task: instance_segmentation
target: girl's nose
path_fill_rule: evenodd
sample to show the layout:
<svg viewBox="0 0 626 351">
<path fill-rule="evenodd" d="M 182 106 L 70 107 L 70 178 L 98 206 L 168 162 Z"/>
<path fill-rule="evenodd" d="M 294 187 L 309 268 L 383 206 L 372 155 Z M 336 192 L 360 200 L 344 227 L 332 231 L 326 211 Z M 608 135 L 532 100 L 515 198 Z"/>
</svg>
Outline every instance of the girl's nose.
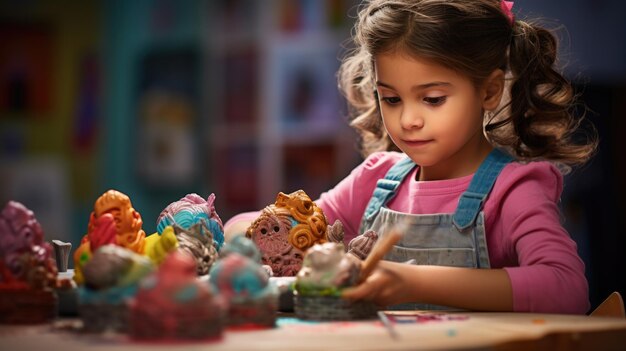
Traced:
<svg viewBox="0 0 626 351">
<path fill-rule="evenodd" d="M 419 111 L 419 109 L 407 106 L 403 109 L 400 121 L 402 129 L 418 129 L 424 127 L 424 120 Z"/>
</svg>

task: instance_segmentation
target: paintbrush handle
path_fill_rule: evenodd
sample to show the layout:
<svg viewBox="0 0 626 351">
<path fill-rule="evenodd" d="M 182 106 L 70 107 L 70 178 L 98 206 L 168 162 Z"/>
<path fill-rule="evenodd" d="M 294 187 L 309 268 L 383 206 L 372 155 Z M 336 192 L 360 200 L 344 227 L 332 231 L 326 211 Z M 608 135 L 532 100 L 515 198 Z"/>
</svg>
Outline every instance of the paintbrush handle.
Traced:
<svg viewBox="0 0 626 351">
<path fill-rule="evenodd" d="M 389 232 L 385 235 L 380 238 L 375 244 L 372 250 L 363 263 L 361 272 L 360 277 L 360 281 L 363 281 L 371 274 L 378 263 L 391 249 L 399 240 L 401 238 L 402 234 L 396 227 Z"/>
<path fill-rule="evenodd" d="M 385 328 L 386 328 L 389 334 L 392 339 L 399 339 L 399 336 L 394 327 L 392 323 L 387 316 L 384 311 L 378 311 L 378 315 L 380 320 Z"/>
</svg>

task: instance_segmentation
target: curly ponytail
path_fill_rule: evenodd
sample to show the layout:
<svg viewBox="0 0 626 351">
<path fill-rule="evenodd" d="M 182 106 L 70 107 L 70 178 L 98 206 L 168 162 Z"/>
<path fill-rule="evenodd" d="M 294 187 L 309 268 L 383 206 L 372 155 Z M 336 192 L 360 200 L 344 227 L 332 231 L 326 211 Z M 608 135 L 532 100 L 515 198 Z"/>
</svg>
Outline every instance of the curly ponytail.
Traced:
<svg viewBox="0 0 626 351">
<path fill-rule="evenodd" d="M 507 105 L 508 109 L 508 117 L 496 122 L 487 124 L 485 130 L 492 142 L 507 147 L 521 160 L 546 159 L 569 165 L 581 164 L 590 158 L 597 146 L 595 131 L 591 131 L 584 143 L 575 143 L 573 139 L 574 134 L 579 128 L 582 119 L 572 115 L 575 98 L 571 84 L 554 68 L 557 55 L 557 41 L 553 34 L 542 27 L 523 21 L 514 21 L 513 34 L 509 50 L 509 67 L 512 77 L 510 85 L 510 100 Z"/>
</svg>

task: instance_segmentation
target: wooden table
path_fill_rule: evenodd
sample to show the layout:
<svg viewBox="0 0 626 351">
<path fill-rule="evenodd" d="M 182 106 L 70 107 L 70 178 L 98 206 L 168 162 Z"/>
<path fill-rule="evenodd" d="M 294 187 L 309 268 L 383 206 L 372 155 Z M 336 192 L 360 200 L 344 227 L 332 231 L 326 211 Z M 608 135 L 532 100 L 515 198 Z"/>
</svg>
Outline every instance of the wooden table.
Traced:
<svg viewBox="0 0 626 351">
<path fill-rule="evenodd" d="M 69 320 L 60 320 L 50 325 L 26 326 L 0 325 L 0 350 L 43 350 L 47 351 L 98 350 L 155 350 L 175 348 L 179 350 L 296 350 L 300 351 L 309 350 L 471 350 L 487 349 L 508 350 L 626 350 L 626 319 L 544 314 L 503 313 L 460 313 L 423 313 L 417 316 L 395 316 L 396 323 L 392 323 L 392 332 L 378 320 L 355 322 L 305 322 L 284 314 L 279 317 L 277 329 L 246 331 L 226 331 L 220 341 L 196 343 L 137 343 L 120 334 L 85 335 L 62 327 L 68 325 Z"/>
</svg>

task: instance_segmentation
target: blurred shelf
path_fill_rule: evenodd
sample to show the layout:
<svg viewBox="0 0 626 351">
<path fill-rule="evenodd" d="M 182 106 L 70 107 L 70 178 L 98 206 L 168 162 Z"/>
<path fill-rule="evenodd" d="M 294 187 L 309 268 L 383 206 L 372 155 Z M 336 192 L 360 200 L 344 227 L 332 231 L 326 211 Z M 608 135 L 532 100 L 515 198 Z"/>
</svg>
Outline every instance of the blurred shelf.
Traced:
<svg viewBox="0 0 626 351">
<path fill-rule="evenodd" d="M 308 1 L 304 0 L 242 0 L 232 2 L 218 1 L 211 5 L 206 19 L 205 48 L 210 66 L 208 74 L 207 99 L 212 114 L 206 135 L 211 139 L 206 146 L 211 148 L 211 183 L 223 206 L 225 219 L 239 211 L 260 209 L 272 202 L 279 191 L 288 192 L 303 189 L 313 198 L 333 186 L 346 175 L 359 158 L 354 146 L 354 136 L 346 123 L 335 75 L 340 63 L 341 46 L 349 36 L 352 21 L 345 13 L 357 2 L 353 0 Z"/>
</svg>

